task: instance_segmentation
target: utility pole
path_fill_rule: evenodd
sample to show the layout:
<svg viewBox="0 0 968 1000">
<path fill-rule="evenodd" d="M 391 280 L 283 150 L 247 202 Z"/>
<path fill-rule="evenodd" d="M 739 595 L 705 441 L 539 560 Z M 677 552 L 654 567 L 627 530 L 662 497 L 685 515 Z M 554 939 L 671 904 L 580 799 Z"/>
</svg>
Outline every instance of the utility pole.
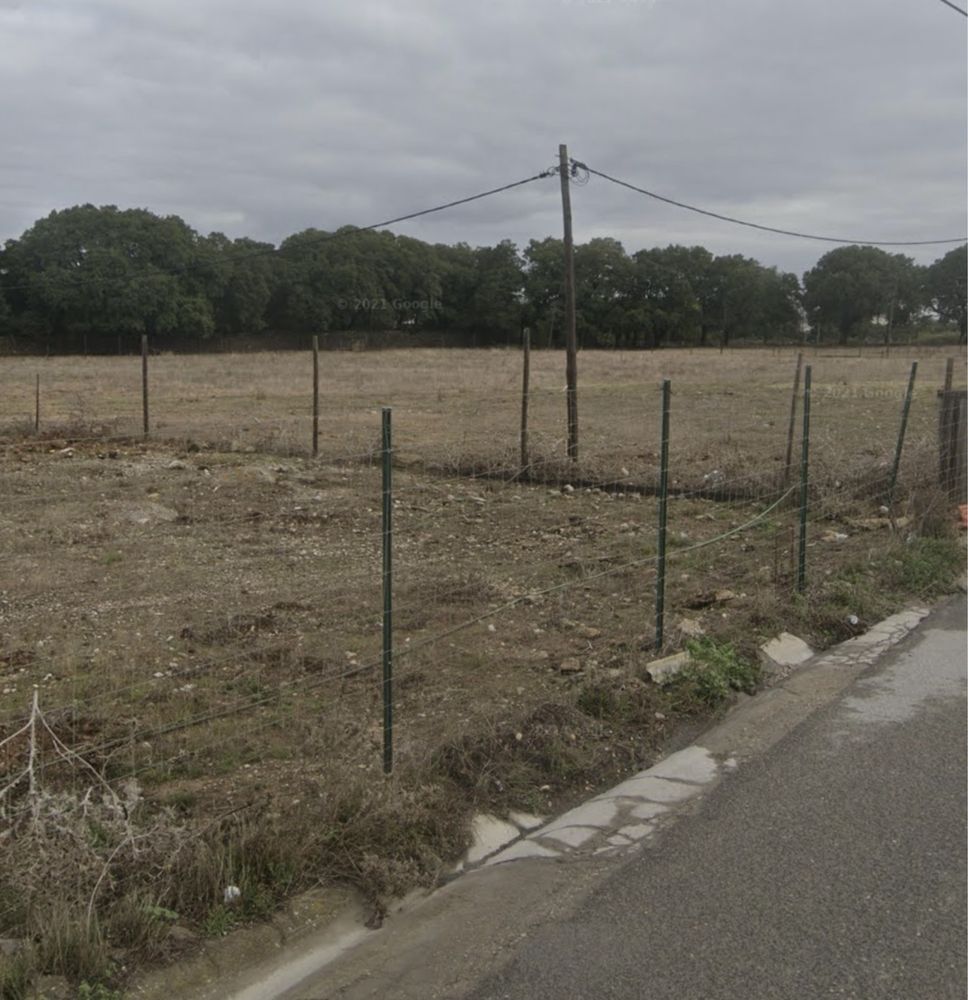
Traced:
<svg viewBox="0 0 968 1000">
<path fill-rule="evenodd" d="M 567 450 L 568 456 L 572 461 L 578 461 L 577 361 L 576 316 L 575 296 L 574 255 L 570 195 L 569 162 L 566 144 L 560 144 L 559 149 L 559 166 L 562 200 L 564 236 L 565 292 L 566 374 L 567 432 L 568 436 Z"/>
</svg>

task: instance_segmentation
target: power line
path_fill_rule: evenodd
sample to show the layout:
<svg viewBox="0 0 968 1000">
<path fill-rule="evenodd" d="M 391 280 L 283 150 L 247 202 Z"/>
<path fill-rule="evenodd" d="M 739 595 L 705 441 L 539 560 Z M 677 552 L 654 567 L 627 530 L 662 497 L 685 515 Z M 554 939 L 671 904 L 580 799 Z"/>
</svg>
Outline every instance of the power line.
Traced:
<svg viewBox="0 0 968 1000">
<path fill-rule="evenodd" d="M 909 241 L 892 241 L 857 239 L 850 239 L 812 234 L 778 228 L 739 219 L 684 203 L 642 188 L 589 167 L 585 164 L 575 161 L 578 167 L 586 170 L 591 174 L 656 200 L 696 213 L 734 224 L 763 231 L 800 238 L 841 244 L 883 246 L 916 246 L 967 242 L 968 237 Z"/>
<path fill-rule="evenodd" d="M 964 16 L 968 17 L 968 10 L 964 10 L 948 0 L 941 0 L 941 2 Z"/>
<path fill-rule="evenodd" d="M 335 232 L 322 234 L 304 241 L 291 248 L 297 250 L 389 226 L 453 208 L 517 188 L 558 173 L 558 168 L 554 167 L 520 180 L 446 203 L 361 227 L 345 227 Z M 287 253 L 291 249 L 280 246 L 234 254 L 227 254 L 220 258 L 213 258 L 212 263 L 226 262 L 233 263 L 258 257 Z M 174 274 L 184 274 L 205 265 L 207 261 L 201 264 L 196 262 L 175 268 L 155 271 L 145 276 L 150 277 L 168 277 Z M 101 282 L 103 278 L 91 276 L 85 280 L 78 280 L 73 283 L 73 288 Z M 28 289 L 34 286 L 31 281 L 19 284 L 2 286 L 7 291 Z"/>
</svg>

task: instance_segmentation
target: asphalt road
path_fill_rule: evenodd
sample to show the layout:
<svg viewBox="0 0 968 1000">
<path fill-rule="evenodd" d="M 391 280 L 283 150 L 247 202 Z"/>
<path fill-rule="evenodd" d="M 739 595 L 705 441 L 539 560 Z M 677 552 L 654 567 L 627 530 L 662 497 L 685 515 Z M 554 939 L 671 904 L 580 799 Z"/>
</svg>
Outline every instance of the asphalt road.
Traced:
<svg viewBox="0 0 968 1000">
<path fill-rule="evenodd" d="M 794 1000 L 831 997 L 870 1000 L 963 1000 L 966 994 L 966 802 L 965 603 L 961 599 L 945 607 L 833 701 L 711 793 L 696 812 L 614 870 L 573 911 L 531 927 L 519 944 L 501 956 L 507 962 L 468 995 L 478 1000 Z"/>
</svg>

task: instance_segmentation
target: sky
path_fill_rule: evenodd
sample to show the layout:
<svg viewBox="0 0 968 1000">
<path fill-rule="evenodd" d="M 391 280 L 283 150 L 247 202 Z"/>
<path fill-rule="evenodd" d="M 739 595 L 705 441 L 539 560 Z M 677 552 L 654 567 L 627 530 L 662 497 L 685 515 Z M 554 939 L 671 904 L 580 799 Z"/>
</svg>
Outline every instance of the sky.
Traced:
<svg viewBox="0 0 968 1000">
<path fill-rule="evenodd" d="M 665 196 L 766 225 L 862 241 L 958 238 L 966 234 L 966 30 L 968 19 L 935 0 L 288 0 L 0 0 L 0 240 L 14 238 L 50 211 L 88 202 L 177 214 L 197 230 L 272 241 L 305 228 L 368 225 L 531 176 L 555 164 L 559 142 L 588 166 Z M 715 254 L 740 253 L 800 275 L 833 245 L 755 232 L 682 211 L 594 178 L 572 191 L 575 240 L 613 235 L 630 251 L 673 243 L 704 245 Z M 556 176 L 466 206 L 393 227 L 394 231 L 432 242 L 487 244 L 561 236 L 561 201 Z M 928 264 L 955 245 L 893 249 Z"/>
</svg>

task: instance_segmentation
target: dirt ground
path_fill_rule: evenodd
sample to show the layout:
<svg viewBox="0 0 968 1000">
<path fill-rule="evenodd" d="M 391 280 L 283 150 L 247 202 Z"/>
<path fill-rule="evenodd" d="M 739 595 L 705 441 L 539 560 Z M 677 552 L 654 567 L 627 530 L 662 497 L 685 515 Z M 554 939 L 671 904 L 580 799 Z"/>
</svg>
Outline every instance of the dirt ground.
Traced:
<svg viewBox="0 0 968 1000">
<path fill-rule="evenodd" d="M 395 611 L 397 752 L 404 756 L 475 716 L 523 709 L 589 673 L 641 656 L 653 637 L 656 502 L 622 486 L 651 481 L 657 459 L 656 378 L 673 379 L 672 483 L 685 494 L 670 503 L 669 648 L 682 642 L 675 625 L 684 617 L 752 645 L 774 622 L 744 623 L 791 590 L 795 497 L 781 498 L 792 354 L 768 351 L 582 354 L 583 475 L 617 479 L 607 490 L 571 489 L 563 462 L 552 484 L 448 475 L 448 467 L 505 463 L 515 450 L 514 388 L 520 359 L 511 351 L 324 353 L 320 459 L 281 455 L 283 440 L 307 429 L 303 356 L 287 354 L 152 358 L 153 399 L 156 443 L 95 434 L 130 429 L 139 387 L 135 359 L 58 359 L 4 362 L 0 400 L 7 417 L 28 403 L 29 371 L 43 372 L 42 435 L 10 435 L 2 453 L 0 719 L 22 718 L 35 684 L 48 711 L 61 712 L 83 743 L 125 746 L 116 769 L 162 780 L 217 771 L 239 774 L 247 763 L 335 742 L 365 769 L 379 766 L 379 686 L 372 681 L 381 646 L 380 473 L 376 460 L 379 402 L 395 403 Z M 865 495 L 872 475 L 881 484 L 893 451 L 909 357 L 806 357 L 814 369 L 812 465 L 821 489 L 811 511 L 813 576 L 874 553 L 890 526 L 879 510 L 882 497 Z M 927 352 L 911 413 L 901 483 L 913 481 L 934 463 L 934 399 L 945 355 Z M 532 422 L 536 452 L 549 444 L 561 355 L 536 351 Z M 728 506 L 699 498 L 709 489 L 754 483 L 757 500 Z M 703 600 L 719 589 L 742 595 L 719 606 Z M 706 547 L 693 548 L 750 521 L 751 527 Z M 43 433 L 60 421 L 63 438 Z"/>
<path fill-rule="evenodd" d="M 522 482 L 513 468 L 517 416 L 512 407 L 518 360 L 510 351 L 325 355 L 321 457 L 306 456 L 305 359 L 280 355 L 153 359 L 156 423 L 147 443 L 131 436 L 138 386 L 133 359 L 17 360 L 0 368 L 0 420 L 9 420 L 0 460 L 0 741 L 25 723 L 34 697 L 58 738 L 116 785 L 134 777 L 149 798 L 200 820 L 259 798 L 283 817 L 329 777 L 354 772 L 381 781 L 381 470 L 375 459 L 381 402 L 393 402 L 399 438 L 394 470 L 394 708 L 396 768 L 417 773 L 437 750 L 470 734 L 516 726 L 544 710 L 641 676 L 654 651 L 657 501 L 638 489 L 656 474 L 658 374 L 674 379 L 673 479 L 679 494 L 670 501 L 665 652 L 702 632 L 747 653 L 785 627 L 820 645 L 848 637 L 931 584 L 909 570 L 905 546 L 927 519 L 949 516 L 918 501 L 913 487 L 935 475 L 935 396 L 944 355 L 922 360 L 895 509 L 882 510 L 884 475 L 893 452 L 909 358 L 813 358 L 815 459 L 819 482 L 810 493 L 807 600 L 792 595 L 798 502 L 782 479 L 792 366 L 790 354 L 745 351 L 741 357 L 683 352 L 624 356 L 583 354 L 584 454 L 575 482 L 604 477 L 606 489 L 573 484 L 560 461 L 550 482 Z M 560 453 L 552 418 L 563 405 L 556 355 L 538 354 L 535 448 Z M 671 730 L 660 718 L 638 741 L 599 739 L 617 772 L 642 764 Z M 14 388 L 37 366 L 47 387 L 40 436 L 12 419 L 31 399 Z M 520 806 L 548 812 L 584 790 L 551 774 Z M 709 498 L 710 490 L 732 484 L 752 496 L 726 503 Z M 23 760 L 7 753 L 7 779 Z M 57 765 L 57 747 L 47 746 L 45 765 Z M 487 475 L 458 475 L 467 466 Z"/>
</svg>

